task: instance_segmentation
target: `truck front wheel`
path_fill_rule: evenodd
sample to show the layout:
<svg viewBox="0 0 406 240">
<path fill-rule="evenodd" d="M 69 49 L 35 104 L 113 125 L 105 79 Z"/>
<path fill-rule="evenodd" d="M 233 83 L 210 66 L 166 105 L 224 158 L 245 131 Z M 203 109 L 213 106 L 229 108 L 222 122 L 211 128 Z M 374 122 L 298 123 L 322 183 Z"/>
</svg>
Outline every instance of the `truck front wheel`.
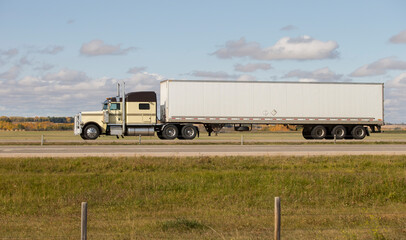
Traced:
<svg viewBox="0 0 406 240">
<path fill-rule="evenodd" d="M 166 125 L 162 131 L 162 137 L 169 140 L 175 139 L 178 135 L 178 129 L 175 125 L 169 124 L 170 125 Z"/>
<path fill-rule="evenodd" d="M 82 138 L 84 137 L 84 139 L 94 140 L 98 138 L 100 134 L 100 130 L 99 129 L 96 125 L 92 124 L 88 124 L 84 129 L 83 135 L 85 135 Z"/>
</svg>

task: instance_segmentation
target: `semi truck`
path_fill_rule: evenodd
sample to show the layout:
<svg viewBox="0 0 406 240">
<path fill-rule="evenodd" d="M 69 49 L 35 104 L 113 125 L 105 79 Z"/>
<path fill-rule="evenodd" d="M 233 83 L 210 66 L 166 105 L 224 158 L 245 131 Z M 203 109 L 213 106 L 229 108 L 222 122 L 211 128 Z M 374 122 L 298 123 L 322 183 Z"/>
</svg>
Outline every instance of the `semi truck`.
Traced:
<svg viewBox="0 0 406 240">
<path fill-rule="evenodd" d="M 198 126 L 203 126 L 210 136 L 212 132 L 218 132 L 226 125 L 231 126 L 237 131 L 249 131 L 257 124 L 273 124 L 296 125 L 302 128 L 302 134 L 305 139 L 363 139 L 371 133 L 381 132 L 381 127 L 384 123 L 384 83 L 359 83 L 305 82 L 225 81 L 169 80 L 160 81 L 160 100 L 157 104 L 157 94 L 152 91 L 145 91 L 125 93 L 125 83 L 117 83 L 117 96 L 106 98 L 101 111 L 81 112 L 74 117 L 74 133 L 81 136 L 85 140 L 96 140 L 100 135 L 131 136 L 156 136 L 160 139 L 193 139 L 200 134 Z"/>
</svg>

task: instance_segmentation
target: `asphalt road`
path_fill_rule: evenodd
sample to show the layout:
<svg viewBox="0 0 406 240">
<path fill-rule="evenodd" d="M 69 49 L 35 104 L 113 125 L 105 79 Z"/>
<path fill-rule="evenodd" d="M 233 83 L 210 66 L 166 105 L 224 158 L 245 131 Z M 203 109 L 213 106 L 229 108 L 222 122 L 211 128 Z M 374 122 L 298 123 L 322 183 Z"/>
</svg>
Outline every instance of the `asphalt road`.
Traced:
<svg viewBox="0 0 406 240">
<path fill-rule="evenodd" d="M 120 145 L 110 145 L 78 146 L 71 145 L 57 146 L 0 146 L 0 157 L 71 157 L 94 156 L 138 156 L 142 155 L 149 156 L 224 156 L 238 155 L 247 156 L 251 155 L 255 156 L 262 155 L 289 155 L 296 156 L 319 155 L 358 155 L 362 154 L 385 155 L 406 155 L 406 145 L 402 144 L 384 144 L 380 145 L 370 144 L 351 144 L 323 145 L 311 144 L 313 145 L 247 145 L 243 146 L 237 145 Z"/>
</svg>

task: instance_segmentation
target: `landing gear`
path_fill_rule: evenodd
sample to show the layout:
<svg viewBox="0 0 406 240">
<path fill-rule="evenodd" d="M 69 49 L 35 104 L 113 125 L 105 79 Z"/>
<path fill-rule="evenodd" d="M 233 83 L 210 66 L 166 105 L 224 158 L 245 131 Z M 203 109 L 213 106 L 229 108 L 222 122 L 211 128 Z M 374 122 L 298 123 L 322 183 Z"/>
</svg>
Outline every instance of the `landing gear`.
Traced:
<svg viewBox="0 0 406 240">
<path fill-rule="evenodd" d="M 217 135 L 224 126 L 224 124 L 204 124 L 204 126 L 207 132 L 208 132 L 208 136 L 211 136 L 211 133 L 214 132 L 215 132 L 216 137 Z"/>
</svg>

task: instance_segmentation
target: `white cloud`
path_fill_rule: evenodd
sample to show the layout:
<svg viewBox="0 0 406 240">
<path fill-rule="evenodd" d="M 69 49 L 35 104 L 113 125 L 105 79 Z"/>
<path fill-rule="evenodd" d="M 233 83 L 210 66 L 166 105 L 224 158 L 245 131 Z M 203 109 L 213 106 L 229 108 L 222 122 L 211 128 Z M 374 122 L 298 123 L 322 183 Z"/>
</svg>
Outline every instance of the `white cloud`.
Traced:
<svg viewBox="0 0 406 240">
<path fill-rule="evenodd" d="M 44 116 L 70 116 L 80 111 L 97 110 L 101 108 L 101 103 L 107 97 L 111 97 L 116 95 L 116 82 L 121 81 L 126 81 L 126 92 L 152 90 L 159 93 L 159 82 L 165 79 L 162 75 L 146 72 L 134 74 L 127 78 L 123 79 L 116 79 L 107 77 L 91 78 L 85 72 L 69 69 L 63 69 L 38 76 L 27 75 L 13 81 L 5 87 L 0 87 L 0 101 L 5 106 L 11 105 L 14 106 L 6 115 L 33 116 L 37 115 Z M 1 86 L 5 83 L 0 81 Z M 32 106 L 35 102 L 35 108 Z M 11 94 L 14 97 L 10 98 Z"/>
<path fill-rule="evenodd" d="M 292 25 L 288 25 L 283 27 L 279 30 L 284 31 L 290 31 L 295 30 L 298 28 L 296 26 Z"/>
<path fill-rule="evenodd" d="M 406 72 L 404 72 L 402 73 L 393 79 L 387 82 L 386 87 L 395 88 L 406 88 Z"/>
<path fill-rule="evenodd" d="M 405 30 L 403 31 L 402 31 L 396 35 L 392 37 L 391 37 L 389 41 L 393 43 L 406 43 L 406 30 Z"/>
<path fill-rule="evenodd" d="M 0 66 L 5 65 L 7 61 L 5 60 L 9 60 L 15 56 L 18 55 L 19 51 L 19 50 L 15 48 L 10 48 L 12 49 L 4 50 L 0 50 Z"/>
<path fill-rule="evenodd" d="M 16 65 L 14 66 L 13 66 L 8 70 L 6 72 L 0 73 L 0 79 L 11 80 L 15 80 L 17 78 L 21 71 L 21 67 Z"/>
<path fill-rule="evenodd" d="M 385 118 L 390 120 L 393 123 L 406 123 L 406 93 L 405 95 L 406 89 L 406 72 L 403 72 L 394 78 L 388 81 L 385 85 Z"/>
<path fill-rule="evenodd" d="M 236 79 L 241 75 L 231 75 L 223 71 L 193 71 L 193 72 L 188 75 L 190 75 L 195 77 L 212 79 L 221 80 L 232 79 Z"/>
<path fill-rule="evenodd" d="M 188 75 L 190 75 L 195 77 L 207 79 L 212 80 L 228 80 L 247 81 L 253 81 L 257 79 L 254 76 L 246 74 L 241 74 L 243 75 L 237 74 L 229 74 L 223 71 L 193 71 L 193 72 Z"/>
<path fill-rule="evenodd" d="M 255 81 L 257 80 L 256 77 L 252 76 L 253 75 L 244 74 L 242 75 L 241 75 L 235 80 L 240 81 Z"/>
<path fill-rule="evenodd" d="M 257 70 L 268 70 L 272 68 L 270 64 L 262 63 L 249 63 L 244 65 L 240 64 L 236 64 L 234 67 L 235 71 L 246 72 L 253 72 Z"/>
<path fill-rule="evenodd" d="M 9 49 L 5 51 L 0 51 L 0 56 L 4 56 L 8 58 L 11 58 L 15 56 L 19 53 L 18 49 L 14 48 L 10 49 Z"/>
<path fill-rule="evenodd" d="M 39 53 L 43 54 L 47 54 L 54 55 L 64 50 L 64 47 L 62 46 L 50 46 L 46 47 L 38 51 Z"/>
<path fill-rule="evenodd" d="M 124 55 L 131 51 L 135 49 L 134 47 L 125 48 L 121 48 L 121 44 L 115 45 L 110 45 L 105 43 L 101 40 L 96 39 L 82 45 L 80 49 L 80 53 L 83 55 L 89 56 L 110 55 Z"/>
<path fill-rule="evenodd" d="M 156 73 L 140 72 L 133 75 L 129 78 L 123 79 L 126 83 L 126 89 L 133 89 L 130 91 L 144 91 L 151 90 L 157 92 L 155 93 L 159 93 L 159 86 L 161 81 L 166 79 L 161 75 Z"/>
<path fill-rule="evenodd" d="M 58 83 L 63 85 L 79 83 L 86 81 L 88 81 L 90 78 L 83 72 L 67 69 L 63 69 L 56 73 L 51 73 L 47 74 L 42 78 L 46 81 L 51 82 L 58 82 Z"/>
<path fill-rule="evenodd" d="M 50 70 L 55 67 L 54 66 L 54 65 L 43 63 L 43 64 L 34 68 L 34 70 L 41 71 L 45 72 L 46 71 Z"/>
<path fill-rule="evenodd" d="M 355 77 L 376 76 L 379 75 L 387 74 L 385 73 L 389 70 L 405 70 L 406 68 L 406 62 L 398 60 L 394 57 L 387 57 L 374 62 L 370 64 L 365 65 L 357 69 L 349 75 Z"/>
<path fill-rule="evenodd" d="M 211 54 L 224 59 L 238 57 L 246 57 L 259 60 L 280 60 L 284 59 L 305 60 L 335 58 L 339 55 L 337 51 L 338 45 L 335 41 L 329 41 L 325 42 L 314 39 L 308 36 L 303 36 L 296 38 L 285 37 L 277 41 L 275 45 L 265 48 L 261 48 L 260 44 L 256 42 L 247 42 L 244 37 L 239 40 L 226 42 L 225 47 L 221 48 L 213 53 Z"/>
<path fill-rule="evenodd" d="M 327 66 L 323 68 L 312 71 L 293 70 L 284 75 L 284 78 L 299 78 L 299 81 L 304 82 L 328 81 L 336 81 L 342 79 L 343 75 L 332 72 Z"/>
<path fill-rule="evenodd" d="M 146 69 L 146 67 L 132 67 L 134 68 L 130 68 L 127 72 L 127 73 L 131 73 L 133 74 L 145 71 Z"/>
</svg>

